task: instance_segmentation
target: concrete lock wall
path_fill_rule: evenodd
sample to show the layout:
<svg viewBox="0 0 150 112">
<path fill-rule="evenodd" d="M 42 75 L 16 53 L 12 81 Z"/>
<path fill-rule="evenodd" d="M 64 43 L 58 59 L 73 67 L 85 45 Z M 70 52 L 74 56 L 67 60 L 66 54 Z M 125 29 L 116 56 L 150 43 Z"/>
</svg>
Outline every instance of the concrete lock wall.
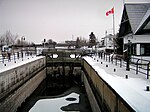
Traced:
<svg viewBox="0 0 150 112">
<path fill-rule="evenodd" d="M 92 112 L 101 112 L 100 108 L 94 95 L 89 83 L 85 75 L 83 75 L 83 80 L 85 87 L 88 97 L 90 103 L 91 109 L 92 107 Z"/>
<path fill-rule="evenodd" d="M 86 91 L 88 95 L 92 110 L 94 111 L 92 112 L 99 112 L 100 109 L 103 112 L 103 111 L 112 112 L 127 112 L 134 111 L 115 91 L 115 90 L 108 85 L 108 83 L 103 80 L 100 76 L 92 67 L 89 63 L 84 60 L 83 65 L 85 73 L 85 77 L 84 80 Z"/>
<path fill-rule="evenodd" d="M 0 110 L 4 112 L 12 112 L 16 111 L 19 106 L 21 106 L 22 102 L 24 102 L 26 98 L 32 94 L 32 93 L 45 78 L 46 76 L 45 61 L 44 57 L 31 62 L 25 64 L 12 69 L 7 71 L 0 74 Z"/>
</svg>

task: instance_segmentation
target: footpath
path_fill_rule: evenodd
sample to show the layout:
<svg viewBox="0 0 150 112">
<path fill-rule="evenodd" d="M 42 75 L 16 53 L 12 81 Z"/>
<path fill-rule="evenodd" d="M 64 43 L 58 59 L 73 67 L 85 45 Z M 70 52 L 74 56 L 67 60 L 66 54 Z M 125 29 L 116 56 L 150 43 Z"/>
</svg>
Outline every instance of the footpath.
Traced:
<svg viewBox="0 0 150 112">
<path fill-rule="evenodd" d="M 26 63 L 30 61 L 32 61 L 36 58 L 38 58 L 34 55 L 32 56 L 25 56 L 22 58 L 17 59 L 13 60 L 15 59 L 9 60 L 8 59 L 3 62 L 0 62 L 0 72 L 10 70 L 8 69 L 14 68 L 21 65 Z"/>
</svg>

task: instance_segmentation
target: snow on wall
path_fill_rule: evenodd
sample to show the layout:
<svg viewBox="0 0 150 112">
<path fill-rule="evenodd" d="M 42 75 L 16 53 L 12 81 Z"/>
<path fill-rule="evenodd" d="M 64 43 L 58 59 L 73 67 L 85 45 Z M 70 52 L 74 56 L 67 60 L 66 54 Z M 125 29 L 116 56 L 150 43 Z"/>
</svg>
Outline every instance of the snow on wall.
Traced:
<svg viewBox="0 0 150 112">
<path fill-rule="evenodd" d="M 117 66 L 115 65 L 109 65 L 110 67 L 106 69 L 103 67 L 101 67 L 107 65 L 105 64 L 101 64 L 95 60 L 94 60 L 90 57 L 84 57 L 84 58 L 93 68 L 99 75 L 102 79 L 106 81 L 110 86 L 111 87 L 128 103 L 132 108 L 138 112 L 150 112 L 150 107 L 149 109 L 150 101 L 150 91 L 146 91 L 146 86 L 149 86 L 150 84 L 150 80 L 145 78 L 142 77 L 144 76 L 133 74 L 135 73 L 131 71 L 127 71 L 123 68 L 117 68 Z M 110 72 L 112 68 L 116 68 L 118 70 L 115 72 Z M 129 77 L 127 80 L 125 77 L 124 77 L 127 73 Z M 105 60 L 100 60 L 100 59 L 98 60 L 103 61 Z M 103 63 L 105 63 L 104 61 Z"/>
</svg>

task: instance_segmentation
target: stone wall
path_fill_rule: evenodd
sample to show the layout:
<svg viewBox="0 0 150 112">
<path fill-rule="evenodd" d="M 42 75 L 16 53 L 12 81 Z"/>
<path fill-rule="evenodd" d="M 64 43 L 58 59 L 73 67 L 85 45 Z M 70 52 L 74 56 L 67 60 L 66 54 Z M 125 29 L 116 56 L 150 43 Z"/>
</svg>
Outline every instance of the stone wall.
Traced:
<svg viewBox="0 0 150 112">
<path fill-rule="evenodd" d="M 46 76 L 45 62 L 45 58 L 44 57 L 22 65 L 4 72 L 2 73 L 0 73 L 0 110 L 6 112 L 12 112 L 16 111 L 16 110 L 26 98 L 32 94 L 32 93 L 38 86 L 43 80 Z"/>
<path fill-rule="evenodd" d="M 101 112 L 100 108 L 94 95 L 89 83 L 87 79 L 85 74 L 83 74 L 82 77 L 82 79 L 84 83 L 85 87 L 88 97 L 92 111 L 93 112 Z"/>
<path fill-rule="evenodd" d="M 83 63 L 85 75 L 84 82 L 86 90 L 87 93 L 90 100 L 91 107 L 93 111 L 93 112 L 97 112 L 97 110 L 101 109 L 102 112 L 104 111 L 107 112 L 134 112 L 133 108 L 130 107 L 122 97 L 118 95 L 114 89 L 104 80 L 99 76 L 101 75 L 97 73 L 92 67 L 89 63 L 84 60 L 84 63 Z M 91 87 L 91 91 L 90 89 Z"/>
</svg>

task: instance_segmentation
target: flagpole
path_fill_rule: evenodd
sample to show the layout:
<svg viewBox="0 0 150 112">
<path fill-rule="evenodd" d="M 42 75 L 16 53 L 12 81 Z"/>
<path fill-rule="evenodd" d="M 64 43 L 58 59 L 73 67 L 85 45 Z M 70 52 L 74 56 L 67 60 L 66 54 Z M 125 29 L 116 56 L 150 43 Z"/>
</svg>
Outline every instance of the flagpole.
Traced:
<svg viewBox="0 0 150 112">
<path fill-rule="evenodd" d="M 123 0 L 123 7 L 125 3 L 125 0 Z"/>
<path fill-rule="evenodd" d="M 110 15 L 108 14 L 113 14 L 112 18 L 113 16 L 112 20 L 114 21 L 112 21 L 113 25 L 113 49 L 115 53 L 115 41 L 114 43 L 115 39 L 115 23 L 114 10 L 114 6 L 112 9 L 106 12 L 106 16 Z"/>
<path fill-rule="evenodd" d="M 113 12 L 113 48 L 115 54 L 115 17 Z M 113 8 L 114 10 L 114 7 Z"/>
<path fill-rule="evenodd" d="M 113 15 L 113 33 L 115 36 L 115 21 L 114 12 Z"/>
</svg>

